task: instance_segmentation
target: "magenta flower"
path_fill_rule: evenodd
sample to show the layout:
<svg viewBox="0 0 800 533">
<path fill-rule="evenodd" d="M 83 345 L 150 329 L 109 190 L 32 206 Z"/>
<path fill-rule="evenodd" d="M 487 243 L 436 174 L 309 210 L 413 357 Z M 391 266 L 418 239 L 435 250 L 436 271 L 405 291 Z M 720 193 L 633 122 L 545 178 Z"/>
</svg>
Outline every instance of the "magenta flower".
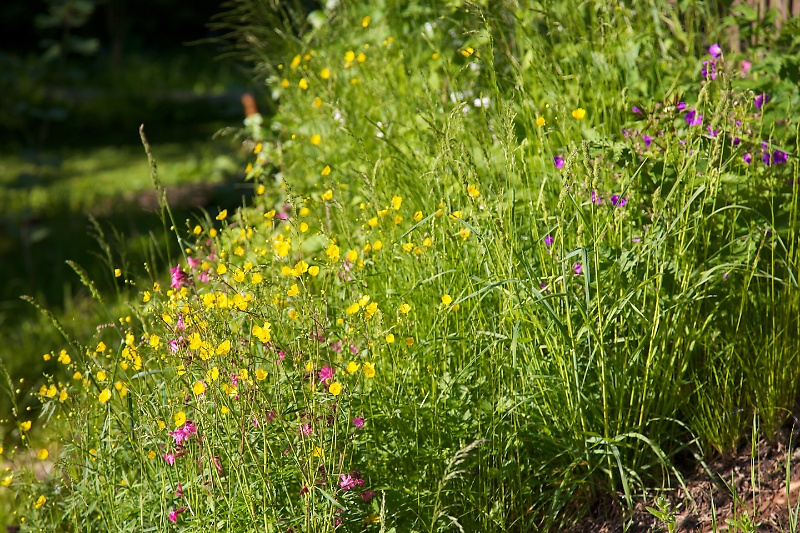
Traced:
<svg viewBox="0 0 800 533">
<path fill-rule="evenodd" d="M 200 259 L 196 259 L 188 255 L 187 260 L 187 261 L 190 267 L 193 269 L 197 268 L 202 262 Z"/>
<path fill-rule="evenodd" d="M 197 427 L 191 421 L 187 421 L 180 427 L 168 434 L 173 437 L 175 441 L 176 446 L 181 445 L 184 441 L 189 439 L 192 436 L 197 433 Z"/>
<path fill-rule="evenodd" d="M 702 124 L 703 119 L 703 115 L 699 113 L 695 110 L 690 110 L 692 111 L 687 112 L 685 116 L 685 120 L 687 121 L 688 126 L 697 126 Z"/>
<path fill-rule="evenodd" d="M 578 262 L 573 265 L 573 269 L 576 275 L 581 275 L 582 273 L 582 266 L 580 262 Z"/>
<path fill-rule="evenodd" d="M 363 428 L 365 420 L 364 418 L 360 417 L 354 417 L 352 421 L 353 425 L 357 428 L 359 429 Z"/>
<path fill-rule="evenodd" d="M 169 453 L 163 455 L 164 460 L 171 466 L 173 466 L 175 462 L 175 454 Z"/>
<path fill-rule="evenodd" d="M 183 495 L 183 488 L 180 482 L 179 481 L 176 489 L 174 492 L 175 495 L 179 497 L 182 497 Z"/>
<path fill-rule="evenodd" d="M 709 125 L 707 125 L 707 131 L 711 137 L 716 137 L 720 132 L 720 130 L 712 130 L 711 126 Z"/>
<path fill-rule="evenodd" d="M 223 473 L 223 469 L 219 456 L 214 456 L 213 459 L 214 464 L 219 473 Z"/>
<path fill-rule="evenodd" d="M 703 63 L 702 76 L 705 78 L 709 77 L 713 80 L 717 79 L 716 78 L 716 61 L 704 61 Z"/>
<path fill-rule="evenodd" d="M 591 193 L 591 201 L 596 205 L 600 205 L 602 202 L 602 197 L 598 194 L 596 190 L 592 190 Z"/>
<path fill-rule="evenodd" d="M 764 93 L 760 93 L 762 94 L 757 95 L 754 100 L 754 104 L 757 110 L 761 110 L 764 105 L 768 102 L 770 98 L 768 94 Z"/>
<path fill-rule="evenodd" d="M 558 169 L 564 168 L 563 167 L 565 163 L 565 160 L 559 156 L 553 156 L 554 166 Z"/>
<path fill-rule="evenodd" d="M 553 244 L 554 240 L 553 236 L 547 235 L 544 240 L 545 245 L 548 247 L 549 247 Z"/>
<path fill-rule="evenodd" d="M 356 485 L 356 480 L 351 475 L 347 474 L 340 474 L 340 481 L 339 486 L 344 490 L 348 490 L 354 488 Z"/>
<path fill-rule="evenodd" d="M 182 513 L 187 510 L 187 506 L 183 506 L 179 508 L 171 511 L 168 516 L 169 520 L 173 523 L 176 523 L 177 521 L 178 516 Z"/>
<path fill-rule="evenodd" d="M 641 114 L 642 113 L 641 109 L 634 105 L 633 104 L 632 109 L 633 113 L 637 114 Z"/>
<path fill-rule="evenodd" d="M 329 366 L 325 365 L 318 373 L 320 381 L 326 383 L 334 377 L 335 371 Z"/>
<path fill-rule="evenodd" d="M 744 60 L 743 60 L 740 67 L 741 72 L 746 75 L 752 66 L 752 63 L 748 61 Z"/>
<path fill-rule="evenodd" d="M 643 134 L 643 140 L 646 146 L 646 147 L 650 147 L 654 138 L 650 136 L 645 134 L 644 136 Z"/>
<path fill-rule="evenodd" d="M 684 110 L 687 106 L 685 102 L 682 101 L 677 104 L 676 109 L 680 112 Z"/>
<path fill-rule="evenodd" d="M 376 495 L 375 491 L 369 490 L 365 490 L 367 491 L 362 492 L 362 500 L 367 503 L 371 501 L 374 497 Z"/>
<path fill-rule="evenodd" d="M 174 289 L 179 289 L 185 285 L 186 285 L 188 275 L 181 270 L 180 263 L 175 267 L 170 269 L 171 277 L 171 287 Z"/>
<path fill-rule="evenodd" d="M 722 49 L 718 43 L 715 43 L 710 46 L 709 50 L 709 54 L 715 59 L 719 59 L 722 55 Z"/>
</svg>

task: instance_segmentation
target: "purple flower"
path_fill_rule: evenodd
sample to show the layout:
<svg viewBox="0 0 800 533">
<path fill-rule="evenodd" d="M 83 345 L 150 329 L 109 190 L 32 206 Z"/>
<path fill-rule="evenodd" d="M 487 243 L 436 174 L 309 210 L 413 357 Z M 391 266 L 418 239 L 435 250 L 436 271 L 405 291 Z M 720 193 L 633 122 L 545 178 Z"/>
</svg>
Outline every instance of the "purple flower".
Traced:
<svg viewBox="0 0 800 533">
<path fill-rule="evenodd" d="M 642 112 L 637 106 L 633 105 L 632 108 L 633 113 L 637 114 L 641 114 Z"/>
<path fill-rule="evenodd" d="M 643 134 L 643 140 L 644 142 L 647 147 L 651 147 L 650 146 L 654 138 L 650 136 L 645 134 L 644 136 Z"/>
<path fill-rule="evenodd" d="M 740 143 L 740 139 L 737 137 L 735 137 L 732 142 L 733 146 L 738 146 Z"/>
<path fill-rule="evenodd" d="M 788 154 L 780 150 L 775 150 L 772 154 L 772 164 L 785 164 L 788 160 Z"/>
<path fill-rule="evenodd" d="M 707 125 L 707 130 L 710 136 L 712 137 L 716 137 L 720 132 L 720 130 L 712 130 L 710 125 Z"/>
<path fill-rule="evenodd" d="M 320 382 L 326 382 L 334 377 L 335 371 L 330 367 L 326 365 L 318 372 Z"/>
<path fill-rule="evenodd" d="M 573 265 L 573 269 L 576 275 L 578 275 L 582 274 L 582 267 L 581 263 L 578 262 Z"/>
<path fill-rule="evenodd" d="M 709 54 L 715 59 L 719 59 L 722 55 L 722 49 L 718 43 L 715 43 L 710 46 L 709 50 Z"/>
<path fill-rule="evenodd" d="M 695 110 L 688 111 L 685 116 L 685 119 L 689 127 L 690 126 L 697 126 L 702 124 L 703 115 L 699 113 Z"/>
<path fill-rule="evenodd" d="M 764 105 L 768 102 L 770 98 L 768 94 L 764 93 L 760 93 L 762 94 L 757 95 L 754 100 L 754 104 L 757 110 L 761 110 Z"/>
<path fill-rule="evenodd" d="M 611 202 L 613 206 L 618 207 L 623 207 L 625 206 L 627 202 L 626 198 L 622 197 L 618 195 L 612 195 L 611 198 Z"/>
<path fill-rule="evenodd" d="M 682 101 L 678 103 L 676 107 L 677 111 L 683 111 L 687 106 L 685 102 Z"/>
<path fill-rule="evenodd" d="M 364 418 L 360 417 L 354 417 L 352 421 L 353 425 L 360 430 L 363 426 L 365 421 Z"/>
<path fill-rule="evenodd" d="M 591 201 L 596 205 L 600 205 L 602 202 L 602 198 L 599 194 L 598 195 L 596 190 L 592 190 L 591 195 Z"/>
<path fill-rule="evenodd" d="M 548 235 L 547 235 L 544 240 L 545 245 L 548 247 L 549 247 L 553 244 L 554 240 L 552 236 Z"/>
<path fill-rule="evenodd" d="M 565 162 L 564 159 L 559 156 L 554 156 L 553 158 L 554 164 L 557 169 L 561 169 L 564 165 Z"/>
</svg>

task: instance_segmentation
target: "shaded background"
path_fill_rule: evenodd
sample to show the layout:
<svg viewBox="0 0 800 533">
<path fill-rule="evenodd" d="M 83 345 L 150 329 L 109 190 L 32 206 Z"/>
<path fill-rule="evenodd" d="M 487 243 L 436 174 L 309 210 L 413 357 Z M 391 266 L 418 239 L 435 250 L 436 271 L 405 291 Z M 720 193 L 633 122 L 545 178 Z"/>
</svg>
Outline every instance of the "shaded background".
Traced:
<svg viewBox="0 0 800 533">
<path fill-rule="evenodd" d="M 240 98 L 246 92 L 254 93 L 263 112 L 268 102 L 244 65 L 218 58 L 224 51 L 208 21 L 223 11 L 220 0 L 42 0 L 0 2 L 0 281 L 0 358 L 12 376 L 25 379 L 25 388 L 37 389 L 42 372 L 57 372 L 41 355 L 67 345 L 52 324 L 19 296 L 29 294 L 54 313 L 70 335 L 80 339 L 91 339 L 94 324 L 118 319 L 131 311 L 115 307 L 121 293 L 142 289 L 124 281 L 149 279 L 145 261 L 157 278 L 177 258 L 177 247 L 161 220 L 137 128 L 144 125 L 178 222 L 194 223 L 204 213 L 237 206 L 253 187 L 243 182 L 246 159 L 233 135 L 211 139 L 220 128 L 241 127 L 243 114 Z M 64 262 L 69 259 L 83 266 L 110 303 L 111 316 L 98 309 L 72 269 Z M 17 395 L 23 409 L 34 405 L 29 395 Z M 9 415 L 10 405 L 0 402 L 0 418 Z M 122 269 L 124 276 L 115 279 L 114 268 Z"/>
</svg>

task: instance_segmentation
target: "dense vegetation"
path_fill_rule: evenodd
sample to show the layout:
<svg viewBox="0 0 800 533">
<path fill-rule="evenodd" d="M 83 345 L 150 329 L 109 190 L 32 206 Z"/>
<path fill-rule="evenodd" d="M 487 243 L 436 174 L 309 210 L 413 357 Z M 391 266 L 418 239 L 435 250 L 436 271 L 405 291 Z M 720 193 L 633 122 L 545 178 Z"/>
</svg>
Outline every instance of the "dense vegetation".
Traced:
<svg viewBox="0 0 800 533">
<path fill-rule="evenodd" d="M 255 60 L 279 103 L 275 117 L 248 116 L 242 134 L 251 156 L 246 172 L 256 196 L 242 208 L 176 221 L 152 165 L 163 215 L 184 252 L 176 266 L 130 282 L 141 290 L 126 316 L 110 316 L 93 336 L 78 338 L 62 327 L 66 342 L 45 356 L 61 365 L 39 392 L 49 443 L 30 446 L 31 419 L 16 413 L 21 446 L 5 452 L 14 465 L 0 480 L 16 500 L 19 525 L 30 530 L 163 530 L 268 530 L 497 531 L 565 528 L 600 500 L 620 499 L 628 506 L 648 488 L 681 481 L 674 460 L 734 451 L 742 436 L 756 428 L 770 439 L 787 420 L 797 397 L 800 348 L 800 293 L 798 283 L 797 69 L 793 19 L 779 32 L 767 22 L 750 24 L 746 8 L 737 13 L 766 48 L 731 49 L 718 14 L 705 4 L 522 2 L 444 5 L 387 1 L 337 5 L 286 23 L 281 60 L 258 39 L 273 15 L 243 0 L 229 7 L 250 25 L 233 27 L 232 40 Z M 36 454 L 56 467 L 37 480 Z M 107 300 L 82 276 L 102 307 Z"/>
</svg>

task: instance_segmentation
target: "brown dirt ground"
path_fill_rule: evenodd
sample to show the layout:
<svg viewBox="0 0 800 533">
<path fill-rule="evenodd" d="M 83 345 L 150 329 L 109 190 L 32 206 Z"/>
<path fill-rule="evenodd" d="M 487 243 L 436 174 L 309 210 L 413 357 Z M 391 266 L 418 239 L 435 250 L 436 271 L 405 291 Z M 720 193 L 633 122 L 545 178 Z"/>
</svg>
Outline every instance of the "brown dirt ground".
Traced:
<svg viewBox="0 0 800 533">
<path fill-rule="evenodd" d="M 769 533 L 790 532 L 790 505 L 797 525 L 798 497 L 800 490 L 800 431 L 784 430 L 774 443 L 763 439 L 758 441 L 754 450 L 750 442 L 744 443 L 734 457 L 718 457 L 707 463 L 708 469 L 699 464 L 683 474 L 687 490 L 680 488 L 641 500 L 635 505 L 632 516 L 624 512 L 618 503 L 599 506 L 590 515 L 570 530 L 575 533 L 615 533 L 625 531 L 636 533 L 668 531 L 667 525 L 654 517 L 646 508 L 655 506 L 659 496 L 664 497 L 675 514 L 675 532 L 754 531 Z M 787 463 L 789 467 L 789 483 L 787 492 Z M 744 527 L 748 520 L 752 527 Z"/>
</svg>

